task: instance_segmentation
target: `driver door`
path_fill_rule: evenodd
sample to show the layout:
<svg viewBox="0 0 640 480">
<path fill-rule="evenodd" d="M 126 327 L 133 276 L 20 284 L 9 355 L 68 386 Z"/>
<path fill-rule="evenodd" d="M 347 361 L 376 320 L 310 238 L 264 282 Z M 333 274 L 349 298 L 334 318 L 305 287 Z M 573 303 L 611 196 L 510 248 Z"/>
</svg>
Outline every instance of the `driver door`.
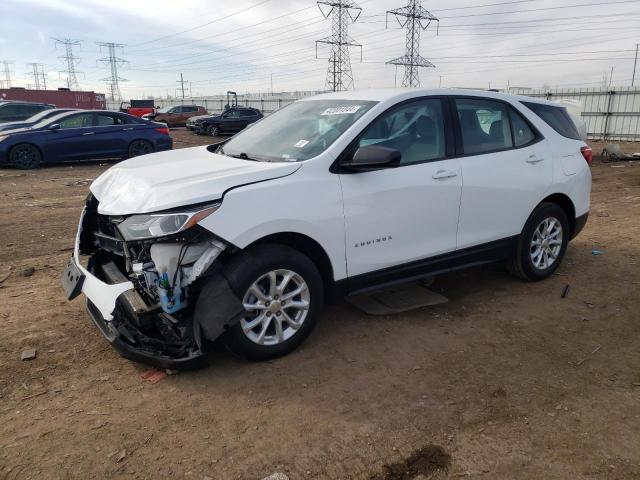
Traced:
<svg viewBox="0 0 640 480">
<path fill-rule="evenodd" d="M 399 150 L 402 156 L 398 167 L 355 173 L 340 173 L 343 195 L 346 236 L 346 258 L 349 278 L 370 274 L 382 283 L 395 272 L 406 273 L 415 268 L 419 269 L 425 259 L 455 250 L 462 181 L 459 160 L 447 157 L 453 154 L 453 137 L 445 99 L 434 97 L 423 97 L 392 107 L 373 121 L 355 141 L 347 154 L 352 156 L 357 148 L 369 145 L 379 145 Z"/>
<path fill-rule="evenodd" d="M 48 130 L 45 145 L 45 154 L 51 161 L 61 161 L 78 160 L 96 158 L 95 154 L 96 138 L 94 123 L 94 112 L 82 112 L 62 118 L 59 122 L 60 128 L 56 130 Z"/>
</svg>

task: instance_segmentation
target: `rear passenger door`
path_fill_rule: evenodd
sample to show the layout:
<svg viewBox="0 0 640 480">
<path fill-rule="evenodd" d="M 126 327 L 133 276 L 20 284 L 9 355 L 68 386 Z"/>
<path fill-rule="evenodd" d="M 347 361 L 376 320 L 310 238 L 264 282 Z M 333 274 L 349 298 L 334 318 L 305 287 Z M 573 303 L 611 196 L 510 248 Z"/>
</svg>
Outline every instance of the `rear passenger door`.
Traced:
<svg viewBox="0 0 640 480">
<path fill-rule="evenodd" d="M 129 142 L 133 139 L 130 134 L 133 130 L 133 125 L 127 125 L 126 117 L 115 113 L 105 112 L 96 112 L 95 140 L 92 146 L 94 156 L 103 158 L 116 157 L 122 156 L 126 154 Z"/>
<path fill-rule="evenodd" d="M 458 97 L 453 99 L 453 109 L 459 125 L 456 149 L 460 159 L 463 181 L 457 241 L 458 250 L 510 237 L 520 233 L 528 217 L 535 207 L 544 197 L 552 182 L 552 164 L 548 143 L 522 115 L 507 102 L 476 97 Z"/>
</svg>

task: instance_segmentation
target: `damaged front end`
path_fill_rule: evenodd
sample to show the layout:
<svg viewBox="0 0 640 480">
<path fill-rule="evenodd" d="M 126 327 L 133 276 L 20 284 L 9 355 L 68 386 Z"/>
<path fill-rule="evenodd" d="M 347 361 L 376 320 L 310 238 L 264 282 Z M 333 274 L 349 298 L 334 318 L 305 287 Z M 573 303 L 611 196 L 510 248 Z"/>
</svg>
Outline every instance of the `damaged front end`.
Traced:
<svg viewBox="0 0 640 480">
<path fill-rule="evenodd" d="M 166 368 L 196 368 L 204 365 L 205 340 L 213 341 L 242 317 L 245 309 L 231 290 L 224 276 L 223 259 L 232 253 L 233 248 L 196 223 L 217 209 L 219 204 L 200 206 L 184 211 L 122 217 L 98 214 L 98 201 L 90 195 L 81 217 L 73 255 L 62 277 L 63 286 L 70 300 L 83 292 L 87 298 L 87 311 L 102 333 L 125 358 Z"/>
</svg>

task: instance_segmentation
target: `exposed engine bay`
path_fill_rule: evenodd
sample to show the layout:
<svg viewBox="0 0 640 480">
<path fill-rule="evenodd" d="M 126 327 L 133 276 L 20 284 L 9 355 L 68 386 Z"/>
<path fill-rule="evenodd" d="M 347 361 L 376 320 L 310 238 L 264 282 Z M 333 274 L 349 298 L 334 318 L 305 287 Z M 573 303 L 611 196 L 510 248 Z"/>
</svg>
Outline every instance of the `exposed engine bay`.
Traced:
<svg viewBox="0 0 640 480">
<path fill-rule="evenodd" d="M 167 365 L 174 366 L 175 361 L 188 360 L 202 356 L 205 340 L 213 341 L 242 316 L 244 308 L 225 280 L 222 259 L 235 249 L 197 225 L 177 234 L 132 241 L 125 241 L 117 226 L 126 219 L 98 214 L 98 201 L 90 195 L 87 201 L 80 231 L 79 254 L 89 257 L 87 269 L 101 281 L 111 285 L 130 281 L 134 288 L 119 295 L 110 319 L 88 299 L 88 311 L 107 338 L 115 336 L 147 361 L 151 359 L 167 358 Z M 207 298 L 201 298 L 201 294 L 206 285 Z"/>
</svg>

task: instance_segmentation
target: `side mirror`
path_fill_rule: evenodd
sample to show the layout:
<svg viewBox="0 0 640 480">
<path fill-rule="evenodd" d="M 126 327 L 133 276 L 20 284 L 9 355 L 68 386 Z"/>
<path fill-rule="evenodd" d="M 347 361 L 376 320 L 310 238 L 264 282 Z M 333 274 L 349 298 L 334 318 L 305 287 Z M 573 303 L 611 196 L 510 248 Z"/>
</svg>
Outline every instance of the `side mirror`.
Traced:
<svg viewBox="0 0 640 480">
<path fill-rule="evenodd" d="M 61 127 L 61 125 L 56 123 L 51 125 L 50 124 L 49 130 L 54 131 L 59 130 Z"/>
<path fill-rule="evenodd" d="M 340 167 L 346 171 L 355 172 L 370 171 L 388 168 L 393 168 L 399 165 L 401 158 L 401 152 L 395 149 L 376 145 L 369 145 L 360 148 L 356 151 L 351 160 L 341 163 Z"/>
</svg>

